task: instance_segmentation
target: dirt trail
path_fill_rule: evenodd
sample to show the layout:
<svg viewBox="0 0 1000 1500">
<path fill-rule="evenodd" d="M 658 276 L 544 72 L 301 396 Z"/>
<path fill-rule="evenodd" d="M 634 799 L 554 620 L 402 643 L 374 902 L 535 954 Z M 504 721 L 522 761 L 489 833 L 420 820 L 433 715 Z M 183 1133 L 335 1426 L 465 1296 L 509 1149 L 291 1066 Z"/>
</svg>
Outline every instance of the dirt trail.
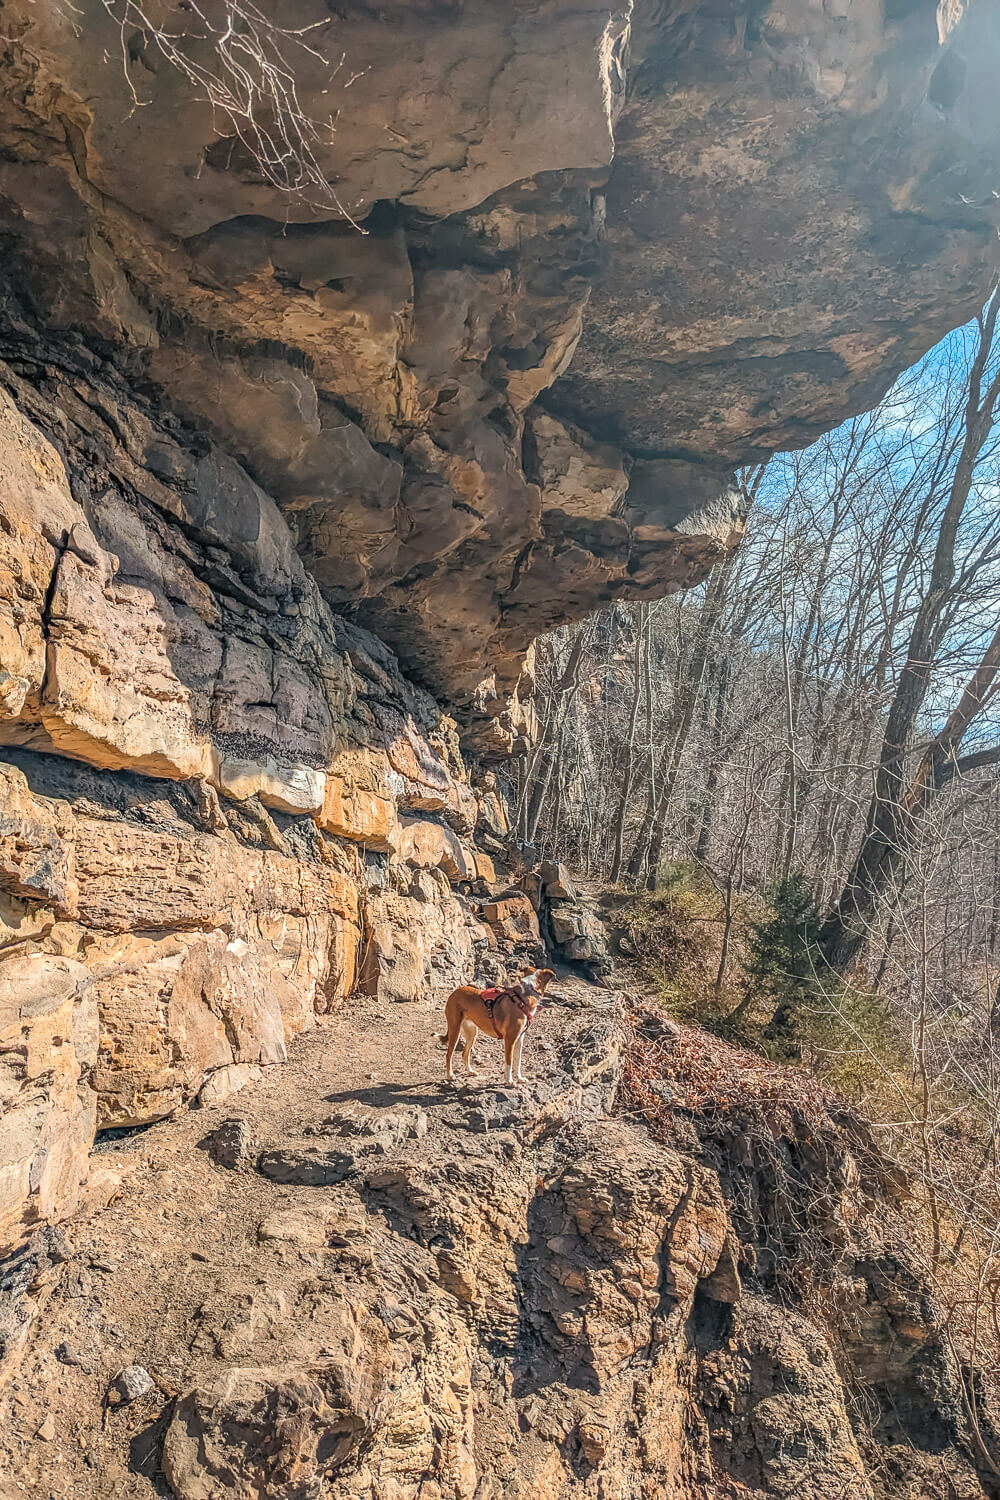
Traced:
<svg viewBox="0 0 1000 1500">
<path fill-rule="evenodd" d="M 338 1253 L 313 1232 L 319 1200 L 327 1216 L 344 1207 L 336 1188 L 277 1183 L 252 1168 L 258 1157 L 290 1148 L 327 1157 L 330 1118 L 360 1112 L 426 1130 L 428 1152 L 441 1135 L 455 1137 L 450 1148 L 478 1152 L 492 1125 L 508 1125 L 536 1111 L 553 1084 L 546 1076 L 573 1009 L 609 1006 L 608 994 L 564 977 L 530 1033 L 525 1050 L 526 1083 L 513 1089 L 504 1088 L 501 1045 L 481 1037 L 477 1050 L 478 1077 L 455 1087 L 444 1082 L 443 998 L 389 1006 L 361 999 L 292 1043 L 289 1060 L 220 1104 L 192 1111 L 98 1147 L 99 1164 L 123 1173 L 122 1189 L 109 1207 L 67 1227 L 75 1253 L 60 1273 L 17 1373 L 0 1402 L 0 1496 L 116 1500 L 170 1493 L 157 1469 L 168 1398 L 220 1359 L 242 1359 L 271 1337 L 279 1339 L 304 1268 L 324 1267 Z M 203 1142 L 225 1120 L 241 1120 L 249 1147 L 243 1170 L 230 1170 L 213 1162 Z M 149 1396 L 117 1411 L 106 1400 L 117 1374 L 134 1363 L 147 1368 L 157 1386 Z"/>
</svg>

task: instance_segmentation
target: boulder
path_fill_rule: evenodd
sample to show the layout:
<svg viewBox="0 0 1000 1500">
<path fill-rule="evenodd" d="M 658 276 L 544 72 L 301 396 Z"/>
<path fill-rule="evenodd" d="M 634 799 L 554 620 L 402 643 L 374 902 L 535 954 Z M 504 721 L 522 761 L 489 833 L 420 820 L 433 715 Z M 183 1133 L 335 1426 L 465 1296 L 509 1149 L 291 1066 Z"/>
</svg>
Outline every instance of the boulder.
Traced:
<svg viewBox="0 0 1000 1500">
<path fill-rule="evenodd" d="M 537 872 L 529 871 L 520 877 L 518 885 L 528 897 L 534 910 L 538 911 L 541 905 L 543 892 L 540 878 Z"/>
<path fill-rule="evenodd" d="M 299 1207 L 274 1210 L 258 1224 L 257 1238 L 260 1243 L 294 1247 L 298 1250 L 311 1251 L 321 1250 L 327 1246 L 329 1239 L 329 1227 L 328 1216 L 325 1212 Z"/>
<path fill-rule="evenodd" d="M 549 915 L 556 944 L 562 945 L 570 943 L 585 932 L 585 917 L 583 911 L 570 903 L 551 906 Z"/>
<path fill-rule="evenodd" d="M 244 1119 L 236 1118 L 224 1121 L 199 1143 L 209 1154 L 212 1160 L 217 1164 L 231 1170 L 251 1166 L 254 1154 L 254 1144 L 252 1128 Z"/>
<path fill-rule="evenodd" d="M 502 898 L 483 905 L 481 915 L 499 940 L 509 945 L 515 945 L 526 942 L 538 944 L 540 940 L 538 920 L 529 898 L 521 892 L 510 892 Z"/>
<path fill-rule="evenodd" d="M 386 1332 L 377 1320 L 345 1309 L 331 1318 L 328 1334 L 331 1356 L 311 1364 L 260 1368 L 234 1367 L 183 1394 L 178 1402 L 164 1438 L 162 1469 L 177 1500 L 215 1500 L 222 1491 L 236 1500 L 256 1500 L 265 1494 L 277 1500 L 301 1500 L 304 1482 L 313 1488 L 331 1477 L 363 1443 L 379 1419 L 392 1361 Z"/>
<path fill-rule="evenodd" d="M 261 1175 L 276 1183 L 313 1187 L 325 1187 L 340 1183 L 353 1174 L 358 1165 L 352 1152 L 323 1152 L 317 1148 L 292 1146 L 262 1153 L 256 1166 Z"/>
<path fill-rule="evenodd" d="M 371 1150 L 376 1153 L 385 1153 L 406 1140 L 423 1138 L 427 1135 L 428 1119 L 426 1111 L 418 1106 L 389 1111 L 365 1110 L 357 1107 L 329 1117 L 321 1128 L 323 1135 L 334 1135 L 351 1140 L 353 1151 Z"/>
<path fill-rule="evenodd" d="M 133 1364 L 122 1369 L 113 1382 L 112 1399 L 120 1406 L 130 1405 L 148 1395 L 155 1389 L 155 1382 L 144 1366 Z"/>
<path fill-rule="evenodd" d="M 444 824 L 403 816 L 400 821 L 400 830 L 397 854 L 402 861 L 416 868 L 440 868 L 451 881 L 476 879 L 478 874 L 476 859 L 473 853 L 464 846 L 453 830 Z"/>
<path fill-rule="evenodd" d="M 223 1067 L 210 1074 L 198 1092 L 197 1101 L 199 1106 L 208 1107 L 219 1104 L 251 1082 L 259 1080 L 262 1075 L 262 1070 L 258 1065 L 245 1063 L 234 1063 Z"/>
<path fill-rule="evenodd" d="M 98 1057 L 98 1011 L 91 970 L 75 958 L 28 952 L 6 957 L 0 964 L 0 1092 L 5 1114 L 0 1164 L 0 1255 L 18 1243 L 31 1226 L 60 1219 L 77 1207 L 87 1174 L 87 1155 L 95 1130 L 98 1100 L 89 1083 Z"/>
<path fill-rule="evenodd" d="M 569 874 L 565 866 L 560 863 L 548 861 L 542 864 L 539 871 L 539 878 L 547 896 L 553 900 L 575 900 L 575 894 Z"/>
<path fill-rule="evenodd" d="M 359 986 L 363 992 L 388 1001 L 410 1001 L 442 990 L 446 992 L 468 981 L 475 971 L 477 947 L 483 942 L 483 931 L 465 904 L 452 895 L 447 878 L 441 870 L 417 872 L 425 878 L 436 877 L 438 883 L 424 885 L 417 896 L 390 892 L 369 895 L 365 904 L 366 937 L 364 955 L 359 972 Z"/>
<path fill-rule="evenodd" d="M 47 1298 L 58 1278 L 62 1267 L 74 1257 L 75 1248 L 64 1232 L 54 1224 L 38 1227 L 10 1256 L 0 1250 L 0 1392 L 15 1373 L 41 1302 Z"/>
</svg>

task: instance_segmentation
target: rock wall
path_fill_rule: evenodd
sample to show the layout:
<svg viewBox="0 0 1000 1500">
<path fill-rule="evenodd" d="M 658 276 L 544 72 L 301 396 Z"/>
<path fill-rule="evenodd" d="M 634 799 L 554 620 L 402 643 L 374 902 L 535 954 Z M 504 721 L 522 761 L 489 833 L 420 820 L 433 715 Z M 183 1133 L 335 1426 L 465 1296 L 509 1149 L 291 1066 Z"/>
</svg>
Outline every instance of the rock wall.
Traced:
<svg viewBox="0 0 1000 1500">
<path fill-rule="evenodd" d="M 478 802 L 458 754 L 455 726 L 426 693 L 407 684 L 381 642 L 334 615 L 298 557 L 275 504 L 223 451 L 166 427 L 76 344 L 55 342 L 46 363 L 21 358 L 0 368 L 0 1092 L 4 1109 L 4 1150 L 0 1173 L 0 1244 L 9 1246 L 37 1221 L 63 1218 L 78 1202 L 95 1129 L 148 1124 L 210 1090 L 212 1098 L 285 1055 L 288 1040 L 358 987 L 387 998 L 408 999 L 499 963 L 498 937 L 454 886 L 486 898 L 504 892 L 491 858 L 473 842 L 476 824 L 502 848 L 503 807 L 486 789 Z M 508 958 L 513 945 L 495 922 Z"/>
</svg>

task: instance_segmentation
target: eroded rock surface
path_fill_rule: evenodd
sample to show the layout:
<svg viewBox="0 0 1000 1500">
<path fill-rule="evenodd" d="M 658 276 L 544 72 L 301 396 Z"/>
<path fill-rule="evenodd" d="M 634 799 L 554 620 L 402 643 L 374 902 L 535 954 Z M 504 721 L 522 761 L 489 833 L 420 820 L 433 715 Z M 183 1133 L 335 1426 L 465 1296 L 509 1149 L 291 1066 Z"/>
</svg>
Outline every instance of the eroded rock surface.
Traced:
<svg viewBox="0 0 1000 1500">
<path fill-rule="evenodd" d="M 77 1203 L 95 1130 L 147 1124 L 198 1098 L 225 1097 L 264 1066 L 284 1061 L 289 1040 L 356 989 L 401 999 L 491 968 L 505 957 L 479 911 L 483 899 L 505 889 L 490 857 L 474 845 L 481 808 L 458 752 L 456 727 L 427 694 L 406 681 L 381 641 L 334 615 L 296 553 L 276 504 L 220 448 L 195 443 L 130 395 L 109 367 L 98 372 L 81 345 L 56 344 L 53 364 L 17 361 L 34 383 L 5 363 L 0 370 L 0 1073 L 6 1118 L 0 1177 L 0 1242 L 10 1246 L 33 1223 L 65 1217 Z M 503 838 L 503 810 L 494 797 L 487 815 Z"/>
<path fill-rule="evenodd" d="M 699 579 L 742 533 L 734 466 L 808 439 L 875 397 L 902 367 L 977 307 L 996 266 L 997 30 L 986 3 L 593 4 L 590 0 L 391 0 L 387 5 L 260 2 L 259 56 L 297 78 L 297 149 L 260 162 L 270 96 L 243 132 L 204 95 L 233 41 L 223 3 L 0 0 L 0 1249 L 1 1349 L 18 1355 L 66 1260 L 56 1224 L 125 1193 L 120 1172 L 87 1156 L 98 1131 L 195 1129 L 181 1114 L 266 1097 L 280 1061 L 359 991 L 385 1026 L 464 980 L 494 981 L 553 946 L 598 976 L 607 969 L 602 927 L 557 869 L 526 870 L 511 843 L 501 761 L 531 741 L 532 638 L 613 598 L 654 598 Z M 915 1414 L 904 1440 L 922 1443 L 923 1376 L 901 1377 L 897 1345 L 954 1396 L 923 1290 L 882 1243 L 867 1245 L 855 1323 L 882 1353 L 849 1357 L 885 1395 L 878 1461 L 865 1448 L 826 1334 L 799 1310 L 775 1330 L 769 1241 L 735 1220 L 727 1164 L 607 1120 L 618 1044 L 584 1030 L 526 1108 L 502 1089 L 447 1108 L 434 1166 L 415 1099 L 383 1101 L 395 1123 L 349 1130 L 338 1107 L 269 1136 L 254 1125 L 228 1170 L 197 1153 L 210 1231 L 248 1193 L 267 1276 L 232 1299 L 223 1279 L 178 1302 L 181 1398 L 132 1464 L 139 1475 L 155 1450 L 178 1495 L 211 1495 L 231 1470 L 248 1496 L 351 1483 L 351 1495 L 593 1495 L 725 1493 L 877 1494 L 886 1452 L 907 1495 L 896 1395 Z M 77 1362 L 82 1326 L 55 1339 L 74 1381 L 155 1365 L 131 1311 Z M 120 1249 L 65 1274 L 82 1308 L 103 1305 L 97 1283 L 118 1273 L 126 1307 L 137 1267 Z M 962 1424 L 947 1404 L 937 1450 L 965 1454 Z M 193 1222 L 167 1195 L 162 1215 L 187 1245 Z M 372 1376 L 352 1385 L 347 1369 L 358 1346 L 372 1352 Z M 143 1305 L 159 1307 L 151 1249 Z"/>
<path fill-rule="evenodd" d="M 698 578 L 740 535 L 731 466 L 801 443 L 876 398 L 897 372 L 979 305 L 995 266 L 998 41 L 989 4 L 767 3 L 755 7 L 558 0 L 353 4 L 265 0 L 257 44 L 295 74 L 300 115 L 287 151 L 264 142 L 277 131 L 267 92 L 240 131 L 183 69 L 218 77 L 227 40 L 222 0 L 192 10 L 159 0 L 148 11 L 91 0 L 69 7 L 5 0 L 0 229 L 34 316 L 129 350 L 129 378 L 147 380 L 179 417 L 214 437 L 283 510 L 297 551 L 333 606 L 355 612 L 478 730 L 511 707 L 524 651 L 537 633 L 610 598 L 656 596 Z"/>
<path fill-rule="evenodd" d="M 962 1407 L 960 1371 L 895 1203 L 894 1177 L 860 1122 L 794 1072 L 772 1067 L 761 1102 L 761 1062 L 631 1002 L 562 977 L 527 1043 L 525 1087 L 502 1088 L 498 1044 L 480 1043 L 480 1077 L 460 1087 L 444 1084 L 438 1005 L 363 1003 L 295 1041 L 290 1062 L 223 1106 L 163 1122 L 108 1149 L 122 1182 L 118 1202 L 74 1229 L 73 1245 L 39 1247 L 41 1289 L 27 1292 L 33 1269 L 14 1263 L 21 1318 L 35 1313 L 31 1340 L 11 1351 L 0 1409 L 0 1472 L 16 1472 L 32 1492 L 217 1500 L 440 1496 L 620 1500 L 651 1493 L 666 1499 L 933 1500 L 990 1493 Z M 136 1364 L 155 1385 L 128 1406 L 103 1410 L 104 1391 Z M 262 1149 L 234 1171 L 211 1146 L 237 1127 Z M 645 1115 L 641 1089 L 651 1067 L 680 1103 Z M 51 1437 L 33 1436 L 48 1411 Z"/>
</svg>

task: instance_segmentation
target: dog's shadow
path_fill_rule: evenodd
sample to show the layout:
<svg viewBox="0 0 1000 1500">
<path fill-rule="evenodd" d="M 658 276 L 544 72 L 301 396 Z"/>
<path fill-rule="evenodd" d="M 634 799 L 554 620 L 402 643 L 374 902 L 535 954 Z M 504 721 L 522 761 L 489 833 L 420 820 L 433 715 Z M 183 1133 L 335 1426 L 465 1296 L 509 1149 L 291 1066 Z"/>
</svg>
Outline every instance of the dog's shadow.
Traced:
<svg viewBox="0 0 1000 1500">
<path fill-rule="evenodd" d="M 335 1104 L 358 1102 L 378 1108 L 388 1108 L 401 1105 L 428 1107 L 444 1104 L 454 1097 L 453 1085 L 437 1085 L 432 1092 L 427 1092 L 427 1085 L 420 1083 L 385 1083 L 330 1093 L 324 1096 L 324 1102 Z"/>
</svg>

